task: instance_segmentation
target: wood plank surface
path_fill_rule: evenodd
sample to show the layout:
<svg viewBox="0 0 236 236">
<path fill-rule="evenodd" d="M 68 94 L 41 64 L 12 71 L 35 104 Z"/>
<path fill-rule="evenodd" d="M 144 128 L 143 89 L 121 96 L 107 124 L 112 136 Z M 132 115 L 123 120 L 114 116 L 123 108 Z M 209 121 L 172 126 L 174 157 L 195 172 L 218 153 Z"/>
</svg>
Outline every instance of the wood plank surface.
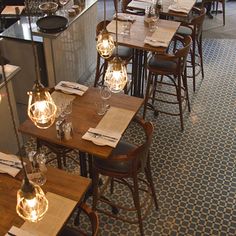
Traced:
<svg viewBox="0 0 236 236">
<path fill-rule="evenodd" d="M 79 149 L 80 151 L 89 153 L 100 157 L 107 158 L 110 154 L 113 148 L 106 146 L 102 147 L 96 145 L 89 141 L 83 140 L 82 137 L 86 132 L 90 128 L 95 128 L 102 118 L 104 116 L 99 116 L 96 111 L 96 107 L 95 102 L 101 99 L 99 91 L 97 88 L 89 88 L 86 93 L 82 96 L 77 96 L 75 100 L 73 101 L 72 114 L 69 115 L 69 120 L 71 120 L 73 124 L 74 132 L 72 139 L 68 140 L 59 140 L 56 136 L 56 131 L 55 124 L 51 127 L 47 129 L 43 130 L 36 127 L 30 120 L 26 120 L 21 126 L 20 124 L 19 131 L 23 133 L 46 141 L 52 143 L 66 147 L 74 149 Z M 117 107 L 127 109 L 133 111 L 135 115 L 141 107 L 143 103 L 143 99 L 122 94 L 113 94 L 109 100 L 109 105 Z"/>
</svg>

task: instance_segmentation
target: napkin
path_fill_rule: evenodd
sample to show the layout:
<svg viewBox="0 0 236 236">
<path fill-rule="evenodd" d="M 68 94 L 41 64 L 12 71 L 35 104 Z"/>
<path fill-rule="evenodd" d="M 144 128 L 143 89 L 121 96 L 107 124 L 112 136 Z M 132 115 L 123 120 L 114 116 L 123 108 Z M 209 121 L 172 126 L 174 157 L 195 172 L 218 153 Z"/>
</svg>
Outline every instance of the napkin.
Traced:
<svg viewBox="0 0 236 236">
<path fill-rule="evenodd" d="M 9 233 L 13 234 L 11 235 L 22 236 L 35 236 L 35 234 L 30 233 L 17 227 L 14 226 L 13 225 L 9 231 Z M 11 234 L 6 233 L 8 234 L 5 234 L 5 236 L 9 236 Z"/>
<path fill-rule="evenodd" d="M 105 146 L 116 147 L 116 146 L 119 141 L 122 135 L 114 132 L 105 131 L 100 129 L 94 128 L 89 128 L 89 129 L 81 138 L 92 142 L 97 145 L 101 146 Z"/>
<path fill-rule="evenodd" d="M 60 81 L 55 87 L 56 90 L 61 90 L 63 92 L 70 94 L 75 94 L 81 96 L 87 91 L 88 87 L 77 83 L 75 82 L 64 81 Z"/>
<path fill-rule="evenodd" d="M 14 177 L 18 174 L 22 167 L 21 164 L 21 162 L 17 156 L 13 155 L 11 155 L 0 152 L 0 173 L 6 173 Z"/>
<path fill-rule="evenodd" d="M 160 41 L 159 40 L 152 38 L 154 37 L 146 36 L 145 40 L 144 41 L 145 44 L 149 44 L 150 46 L 157 47 L 168 47 L 169 43 L 170 42 Z"/>
<path fill-rule="evenodd" d="M 190 10 L 190 9 L 187 8 L 180 5 L 179 6 L 175 5 L 170 5 L 168 8 L 168 10 L 175 11 L 175 12 L 179 12 L 188 14 Z"/>
<path fill-rule="evenodd" d="M 133 23 L 135 21 L 135 17 L 129 14 L 122 13 L 118 13 L 117 16 L 118 18 L 116 19 L 123 21 L 129 21 Z M 113 18 L 115 19 L 116 18 L 116 14 L 114 14 Z"/>
</svg>

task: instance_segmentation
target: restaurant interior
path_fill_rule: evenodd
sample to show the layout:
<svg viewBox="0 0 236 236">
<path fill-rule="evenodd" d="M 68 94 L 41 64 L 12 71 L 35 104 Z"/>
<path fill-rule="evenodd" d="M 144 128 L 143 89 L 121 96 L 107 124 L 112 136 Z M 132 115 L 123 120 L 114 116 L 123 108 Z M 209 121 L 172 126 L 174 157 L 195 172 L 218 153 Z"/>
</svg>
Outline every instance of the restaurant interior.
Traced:
<svg viewBox="0 0 236 236">
<path fill-rule="evenodd" d="M 1 1 L 0 34 L 0 111 L 1 117 L 0 134 L 0 235 L 15 236 L 29 236 L 124 235 L 172 236 L 179 235 L 236 235 L 236 138 L 236 81 L 236 29 L 235 24 L 236 0 L 57 0 Z"/>
</svg>

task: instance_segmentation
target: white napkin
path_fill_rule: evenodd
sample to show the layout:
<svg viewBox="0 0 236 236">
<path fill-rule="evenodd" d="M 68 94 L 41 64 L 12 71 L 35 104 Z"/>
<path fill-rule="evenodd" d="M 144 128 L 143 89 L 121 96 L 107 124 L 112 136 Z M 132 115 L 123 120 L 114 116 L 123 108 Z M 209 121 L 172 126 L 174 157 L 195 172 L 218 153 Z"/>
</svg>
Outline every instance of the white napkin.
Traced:
<svg viewBox="0 0 236 236">
<path fill-rule="evenodd" d="M 35 234 L 30 233 L 17 227 L 14 226 L 13 225 L 9 231 L 9 233 L 10 233 L 17 236 L 35 236 Z M 9 236 L 8 232 L 6 235 L 5 233 L 5 236 Z"/>
<path fill-rule="evenodd" d="M 110 132 L 95 128 L 89 128 L 89 129 L 82 137 L 82 139 L 88 140 L 93 142 L 95 144 L 101 146 L 107 146 L 105 145 L 112 147 L 116 147 L 116 146 L 119 141 L 121 137 L 121 134 L 116 133 L 112 132 Z"/>
<path fill-rule="evenodd" d="M 13 155 L 11 155 L 0 152 L 0 173 L 6 173 L 14 177 L 17 175 L 22 167 L 21 164 L 21 162 L 17 156 Z M 2 160 L 2 164 L 1 162 Z M 17 167 L 14 167 L 15 166 Z"/>
<path fill-rule="evenodd" d="M 159 41 L 149 36 L 146 36 L 145 40 L 144 41 L 145 44 L 149 44 L 150 46 L 157 47 L 168 47 L 169 43 L 170 42 Z"/>
<path fill-rule="evenodd" d="M 74 82 L 64 81 L 60 81 L 55 87 L 56 90 L 61 90 L 63 92 L 71 94 L 75 94 L 81 96 L 87 91 L 88 87 Z"/>
<path fill-rule="evenodd" d="M 135 21 L 135 17 L 129 14 L 121 13 L 119 13 L 117 14 L 118 20 L 125 21 L 129 21 L 133 23 Z M 116 14 L 114 14 L 113 18 L 115 19 L 116 18 Z"/>
<path fill-rule="evenodd" d="M 179 12 L 188 14 L 190 10 L 190 9 L 187 8 L 180 5 L 177 7 L 177 6 L 173 4 L 174 5 L 170 5 L 168 8 L 168 10 L 175 11 L 175 12 Z"/>
</svg>

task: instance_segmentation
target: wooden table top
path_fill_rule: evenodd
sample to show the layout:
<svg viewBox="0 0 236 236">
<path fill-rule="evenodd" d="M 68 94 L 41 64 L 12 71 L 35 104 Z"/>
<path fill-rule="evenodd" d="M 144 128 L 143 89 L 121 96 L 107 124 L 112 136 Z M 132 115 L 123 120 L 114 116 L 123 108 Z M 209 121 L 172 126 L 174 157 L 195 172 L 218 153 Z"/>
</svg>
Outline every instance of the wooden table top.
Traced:
<svg viewBox="0 0 236 236">
<path fill-rule="evenodd" d="M 148 26 L 144 21 L 145 17 L 143 16 L 136 16 L 132 15 L 132 16 L 136 20 L 132 23 L 129 36 L 125 35 L 118 34 L 118 41 L 119 45 L 122 45 L 130 47 L 147 51 L 153 51 L 158 53 L 162 53 L 166 51 L 166 47 L 154 47 L 144 43 L 145 38 L 148 36 L 152 36 L 153 33 L 150 32 Z M 174 36 L 178 29 L 180 25 L 180 23 L 178 22 L 166 20 L 159 19 L 156 26 L 167 30 L 171 33 L 172 33 L 172 37 Z M 115 25 L 115 20 L 113 20 L 107 27 L 108 31 L 113 32 L 108 28 L 112 29 L 115 27 L 108 26 L 112 24 Z M 115 36 L 114 39 L 115 41 Z"/>
<path fill-rule="evenodd" d="M 47 182 L 42 188 L 45 194 L 47 191 L 57 194 L 75 201 L 80 202 L 82 198 L 91 184 L 91 180 L 77 175 L 70 174 L 62 170 L 57 169 L 52 167 L 48 167 L 47 178 Z M 1 174 L 0 181 L 0 235 L 5 235 L 12 226 L 20 227 L 24 222 L 16 213 L 16 198 L 17 192 L 21 185 L 22 175 L 20 174 L 14 178 L 6 174 Z"/>
<path fill-rule="evenodd" d="M 180 12 L 172 11 L 168 9 L 169 6 L 175 2 L 172 0 L 163 0 L 162 3 L 162 8 L 160 14 L 167 16 L 172 16 L 184 18 L 187 18 L 189 14 L 184 13 Z M 151 5 L 150 1 L 146 1 L 144 0 L 140 1 L 136 0 L 132 0 L 128 5 L 128 8 L 133 9 L 140 10 L 144 10 Z M 189 12 L 190 12 L 196 1 L 197 0 L 181 0 L 184 1 L 188 1 L 188 3 L 190 6 Z"/>
<path fill-rule="evenodd" d="M 90 141 L 87 141 L 81 138 L 87 131 L 90 128 L 95 128 L 103 116 L 97 115 L 95 105 L 96 101 L 101 100 L 98 88 L 89 88 L 83 96 L 77 96 L 73 103 L 72 113 L 69 118 L 72 120 L 74 131 L 73 138 L 67 141 L 57 139 L 56 135 L 56 131 L 55 124 L 49 128 L 44 130 L 36 127 L 29 119 L 27 120 L 19 126 L 19 131 L 23 133 L 46 141 L 55 144 L 63 146 L 69 148 L 75 149 L 104 158 L 107 158 L 110 154 L 112 152 L 113 148 L 106 146 L 99 146 L 94 144 Z M 109 100 L 109 105 L 117 107 L 127 109 L 132 111 L 136 114 L 142 106 L 144 100 L 143 99 L 122 94 L 113 94 Z"/>
</svg>

